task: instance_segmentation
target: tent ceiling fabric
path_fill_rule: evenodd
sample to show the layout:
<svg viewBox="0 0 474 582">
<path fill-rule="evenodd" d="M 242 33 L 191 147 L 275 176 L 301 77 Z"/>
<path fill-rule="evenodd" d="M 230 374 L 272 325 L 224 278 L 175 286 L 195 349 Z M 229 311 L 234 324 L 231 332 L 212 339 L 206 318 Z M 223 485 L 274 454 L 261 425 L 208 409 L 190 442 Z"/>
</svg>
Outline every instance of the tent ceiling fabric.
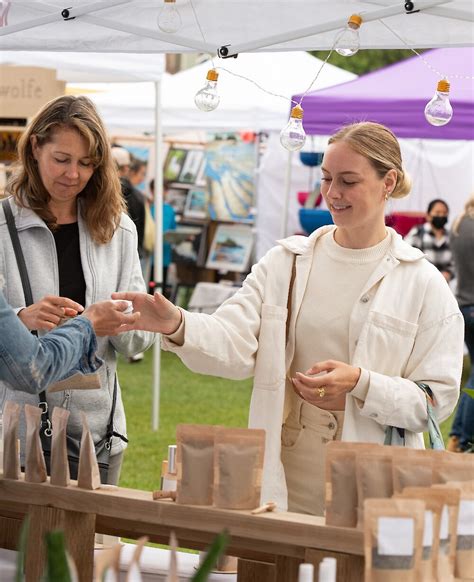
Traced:
<svg viewBox="0 0 474 582">
<path fill-rule="evenodd" d="M 157 25 L 157 15 L 163 4 L 158 0 L 110 0 L 106 2 L 83 2 L 72 0 L 68 3 L 69 20 L 61 14 L 65 6 L 64 0 L 12 0 L 0 2 L 0 50 L 33 50 L 66 51 L 72 49 L 81 52 L 133 52 L 137 53 L 206 52 L 213 54 L 223 45 L 240 46 L 242 53 L 258 50 L 274 51 L 330 49 L 334 43 L 335 31 L 341 28 L 352 13 L 360 13 L 366 20 L 361 29 L 361 48 L 405 48 L 404 43 L 387 26 L 391 28 L 410 45 L 418 48 L 472 46 L 474 42 L 472 27 L 474 12 L 472 0 L 414 0 L 416 13 L 405 14 L 403 0 L 251 0 L 192 0 L 177 0 L 176 4 L 182 19 L 182 28 L 175 34 L 167 34 L 160 31 Z M 383 20 L 369 20 L 377 14 L 387 14 Z M 195 14 L 203 33 L 202 37 Z"/>
<path fill-rule="evenodd" d="M 0 51 L 0 64 L 26 66 L 39 66 L 57 70 L 57 79 L 68 82 L 101 83 L 101 82 L 114 83 L 122 82 L 127 83 L 141 81 L 158 81 L 162 78 L 165 68 L 165 57 L 161 54 L 150 54 L 138 55 L 126 53 L 107 54 L 101 53 L 85 53 L 62 52 L 58 54 L 53 52 L 31 51 Z"/>
</svg>

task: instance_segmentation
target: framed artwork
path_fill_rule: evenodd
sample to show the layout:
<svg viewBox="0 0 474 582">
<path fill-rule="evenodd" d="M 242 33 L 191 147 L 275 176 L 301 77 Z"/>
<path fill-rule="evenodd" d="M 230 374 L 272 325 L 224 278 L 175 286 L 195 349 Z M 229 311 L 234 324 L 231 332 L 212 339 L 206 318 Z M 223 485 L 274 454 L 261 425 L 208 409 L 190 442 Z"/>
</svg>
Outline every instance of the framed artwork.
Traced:
<svg viewBox="0 0 474 582">
<path fill-rule="evenodd" d="M 180 222 L 177 227 L 172 237 L 177 241 L 172 247 L 172 261 L 176 263 L 184 263 L 197 266 L 203 266 L 205 261 L 206 249 L 207 225 L 191 225 Z"/>
<path fill-rule="evenodd" d="M 171 147 L 168 152 L 164 164 L 163 175 L 165 182 L 178 182 L 184 164 L 187 156 L 188 150 L 183 148 L 177 148 Z"/>
<path fill-rule="evenodd" d="M 243 272 L 247 270 L 250 256 L 253 244 L 253 235 L 251 225 L 239 224 L 227 224 L 223 223 L 218 225 L 209 253 L 206 265 L 207 268 L 229 271 Z"/>
<path fill-rule="evenodd" d="M 166 202 L 171 205 L 177 214 L 183 214 L 184 212 L 188 191 L 186 190 L 175 188 L 177 189 L 167 189 L 165 199 Z"/>
<path fill-rule="evenodd" d="M 200 170 L 204 160 L 204 150 L 194 149 L 188 150 L 180 173 L 177 181 L 184 184 L 195 184 L 198 178 Z"/>
<path fill-rule="evenodd" d="M 192 189 L 188 191 L 184 212 L 184 217 L 195 218 L 201 218 L 199 219 L 207 218 L 208 214 L 208 196 L 206 191 L 202 189 Z"/>
<path fill-rule="evenodd" d="M 207 142 L 205 152 L 206 159 L 205 172 L 206 183 L 209 194 L 209 214 L 211 219 L 219 221 L 229 221 L 247 223 L 252 223 L 254 216 L 255 192 L 255 178 L 257 155 L 255 143 L 244 142 L 238 134 L 227 134 L 223 136 L 214 136 L 214 140 Z"/>
</svg>

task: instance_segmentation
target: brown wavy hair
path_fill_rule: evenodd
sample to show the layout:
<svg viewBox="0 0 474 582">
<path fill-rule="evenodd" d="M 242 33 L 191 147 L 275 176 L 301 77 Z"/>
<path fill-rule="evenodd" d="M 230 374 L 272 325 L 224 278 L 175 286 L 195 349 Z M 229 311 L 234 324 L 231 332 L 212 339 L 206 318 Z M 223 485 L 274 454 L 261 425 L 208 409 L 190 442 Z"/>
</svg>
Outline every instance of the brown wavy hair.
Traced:
<svg viewBox="0 0 474 582">
<path fill-rule="evenodd" d="M 394 198 L 402 198 L 410 192 L 411 182 L 409 177 L 403 168 L 399 143 L 393 132 L 384 125 L 372 122 L 360 122 L 345 126 L 329 139 L 328 144 L 344 141 L 348 143 L 353 150 L 362 155 L 371 163 L 380 178 L 384 177 L 389 170 L 395 169 L 397 174 L 396 185 L 390 196 Z"/>
<path fill-rule="evenodd" d="M 56 225 L 56 218 L 48 207 L 50 196 L 41 179 L 36 161 L 33 155 L 31 137 L 36 136 L 38 145 L 42 146 L 51 141 L 54 133 L 59 129 L 74 129 L 88 142 L 90 157 L 94 167 L 94 171 L 86 186 L 78 195 L 81 201 L 80 212 L 95 243 L 104 244 L 110 241 L 120 222 L 121 214 L 125 208 L 118 173 L 111 155 L 110 146 L 104 125 L 94 105 L 87 97 L 67 95 L 59 97 L 47 103 L 34 117 L 20 139 L 18 145 L 18 169 L 8 185 L 7 192 L 12 195 L 19 206 L 31 208 L 53 230 Z"/>
</svg>

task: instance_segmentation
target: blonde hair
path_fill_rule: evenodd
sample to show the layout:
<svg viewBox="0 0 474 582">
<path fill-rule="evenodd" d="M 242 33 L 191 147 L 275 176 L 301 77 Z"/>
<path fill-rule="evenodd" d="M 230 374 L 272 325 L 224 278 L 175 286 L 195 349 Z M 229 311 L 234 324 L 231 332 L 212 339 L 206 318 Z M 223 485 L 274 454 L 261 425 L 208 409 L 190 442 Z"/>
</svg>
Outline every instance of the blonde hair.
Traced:
<svg viewBox="0 0 474 582">
<path fill-rule="evenodd" d="M 474 219 L 474 191 L 467 201 L 465 205 L 463 210 L 460 215 L 458 215 L 453 224 L 452 228 L 452 232 L 456 235 L 458 234 L 459 227 L 462 220 L 465 216 L 467 216 L 472 219 Z"/>
<path fill-rule="evenodd" d="M 37 163 L 33 155 L 31 137 L 36 136 L 37 143 L 40 147 L 52 141 L 54 133 L 59 129 L 73 129 L 87 141 L 89 148 L 89 156 L 94 167 L 94 171 L 86 186 L 78 196 L 81 200 L 81 214 L 94 241 L 100 244 L 109 243 L 120 222 L 121 214 L 125 208 L 119 178 L 112 157 L 105 127 L 93 104 L 87 97 L 67 95 L 55 99 L 47 103 L 34 117 L 20 139 L 18 145 L 18 170 L 6 188 L 19 206 L 30 208 L 54 230 L 57 220 L 48 207 L 50 196 L 41 179 Z"/>
<path fill-rule="evenodd" d="M 402 165 L 400 146 L 396 137 L 388 128 L 380 124 L 371 122 L 360 122 L 351 124 L 343 127 L 329 139 L 328 143 L 345 142 L 349 144 L 352 149 L 366 158 L 374 168 L 381 179 L 392 169 L 396 170 L 397 176 L 396 185 L 391 194 L 392 198 L 402 198 L 410 192 L 411 182 Z"/>
</svg>

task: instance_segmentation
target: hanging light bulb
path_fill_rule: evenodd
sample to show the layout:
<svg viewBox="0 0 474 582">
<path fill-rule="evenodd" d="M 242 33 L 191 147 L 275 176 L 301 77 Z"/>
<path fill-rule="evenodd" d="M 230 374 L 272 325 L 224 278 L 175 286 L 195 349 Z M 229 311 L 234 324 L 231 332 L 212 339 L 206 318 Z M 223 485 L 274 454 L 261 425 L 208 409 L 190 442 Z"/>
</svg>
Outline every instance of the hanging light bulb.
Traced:
<svg viewBox="0 0 474 582">
<path fill-rule="evenodd" d="M 430 124 L 434 126 L 442 126 L 448 123 L 451 119 L 453 114 L 453 110 L 449 100 L 449 95 L 450 83 L 446 80 L 440 80 L 437 85 L 437 89 L 433 97 L 426 106 L 424 111 L 425 117 Z"/>
<path fill-rule="evenodd" d="M 337 41 L 337 45 L 335 48 L 336 52 L 343 56 L 347 57 L 352 56 L 358 52 L 360 45 L 359 31 L 362 21 L 361 15 L 353 14 L 349 19 L 346 27 L 340 36 Z"/>
<path fill-rule="evenodd" d="M 176 0 L 164 0 L 164 5 L 160 11 L 158 17 L 157 22 L 158 26 L 163 32 L 168 33 L 176 33 L 180 28 L 182 23 L 180 15 L 178 11 L 175 6 Z"/>
<path fill-rule="evenodd" d="M 215 69 L 210 69 L 207 74 L 206 81 L 206 85 L 196 93 L 194 101 L 197 107 L 202 111 L 211 111 L 217 108 L 220 98 L 217 92 L 217 86 L 218 74 Z"/>
<path fill-rule="evenodd" d="M 280 142 L 284 148 L 290 151 L 296 151 L 301 149 L 305 143 L 306 137 L 302 122 L 303 116 L 303 110 L 300 105 L 296 105 L 291 110 L 289 122 L 282 130 L 280 133 Z"/>
</svg>

